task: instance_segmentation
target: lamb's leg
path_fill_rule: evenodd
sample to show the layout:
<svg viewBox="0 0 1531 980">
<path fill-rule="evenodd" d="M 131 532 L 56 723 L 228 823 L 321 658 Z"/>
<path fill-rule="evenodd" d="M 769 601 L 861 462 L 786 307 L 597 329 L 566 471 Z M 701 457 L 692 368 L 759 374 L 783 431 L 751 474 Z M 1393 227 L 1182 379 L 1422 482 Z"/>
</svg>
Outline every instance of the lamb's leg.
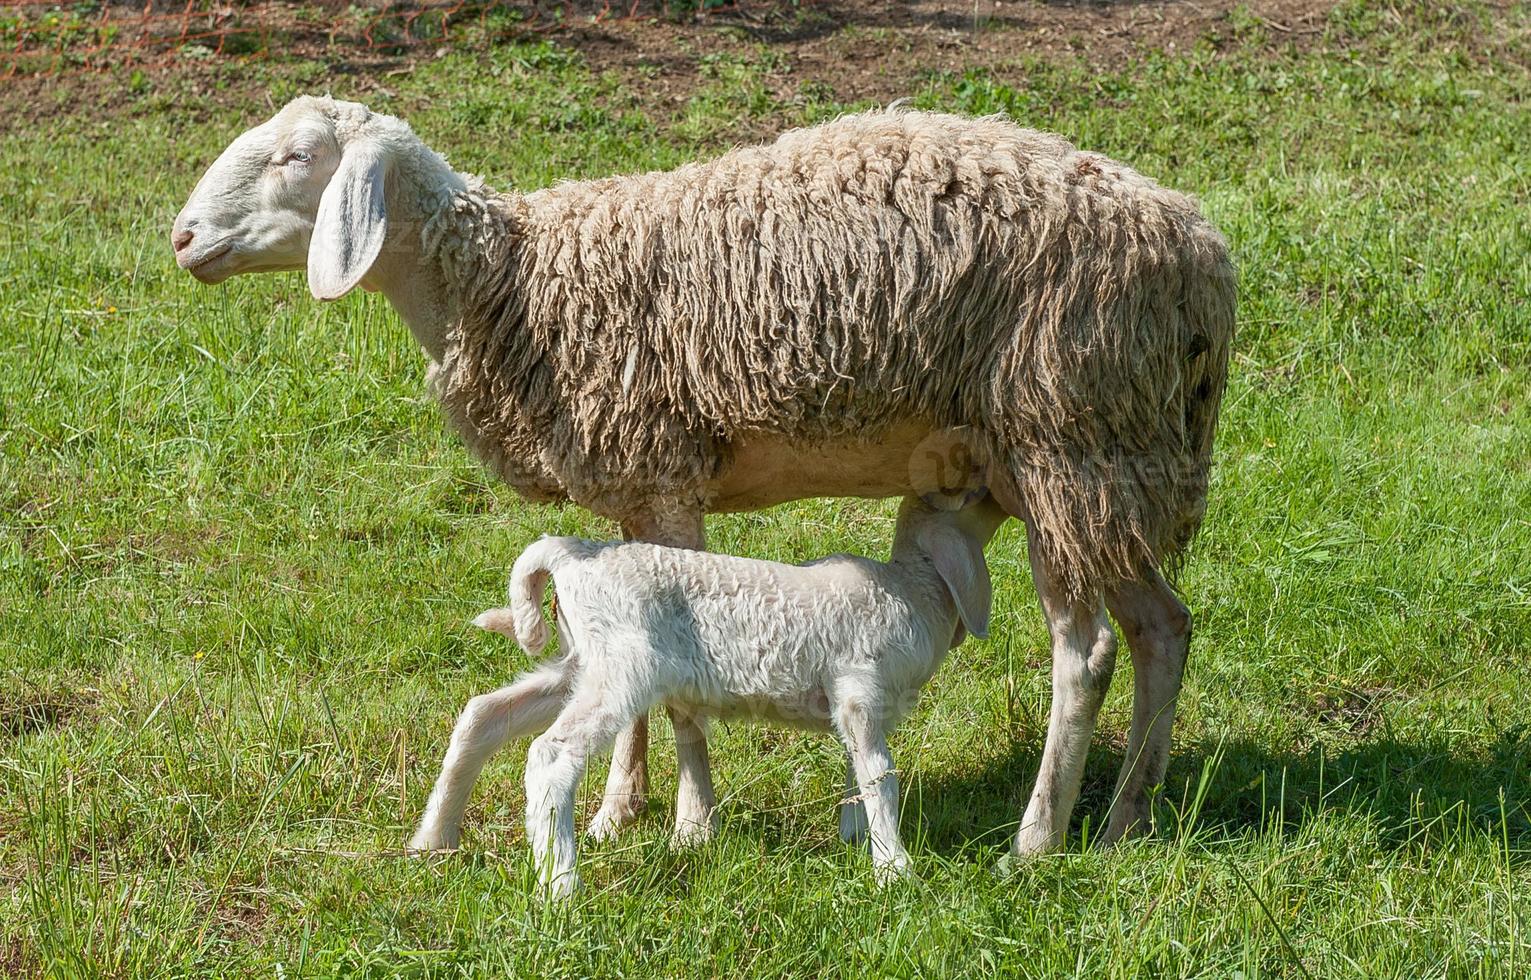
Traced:
<svg viewBox="0 0 1531 980">
<path fill-rule="evenodd" d="M 848 843 L 861 844 L 866 842 L 868 831 L 867 814 L 865 806 L 861 798 L 861 792 L 853 760 L 847 756 L 845 788 L 839 810 L 840 839 Z"/>
<path fill-rule="evenodd" d="M 1191 634 L 1190 613 L 1161 576 L 1156 571 L 1141 581 L 1124 584 L 1107 597 L 1107 606 L 1123 630 L 1134 667 L 1134 705 L 1126 753 L 1102 843 L 1109 844 L 1129 834 L 1146 832 L 1151 822 L 1150 790 L 1162 782 L 1167 766 L 1174 715 Z"/>
<path fill-rule="evenodd" d="M 647 762 L 649 724 L 647 716 L 640 716 L 617 739 L 600 809 L 587 830 L 587 835 L 597 840 L 610 838 L 635 820 L 644 807 L 649 786 Z M 699 510 L 674 507 L 636 516 L 621 523 L 625 539 L 700 550 L 705 549 L 705 526 L 703 513 Z M 687 775 L 683 768 L 678 776 L 682 783 L 681 792 L 700 797 L 700 790 L 684 786 Z"/>
<path fill-rule="evenodd" d="M 676 821 L 671 840 L 678 846 L 701 844 L 710 839 L 714 829 L 716 798 L 711 778 L 706 731 L 702 720 L 692 715 L 683 708 L 669 707 L 668 712 L 675 732 L 678 774 L 678 793 L 676 805 Z"/>
<path fill-rule="evenodd" d="M 1047 737 L 1036 783 L 1011 851 L 1018 856 L 1044 853 L 1061 848 L 1066 837 L 1070 816 L 1080 788 L 1085 762 L 1099 709 L 1107 691 L 1115 663 L 1116 641 L 1099 598 L 1090 603 L 1068 601 L 1062 588 L 1040 558 L 1041 551 L 1032 532 L 1029 550 L 1035 583 L 1052 638 L 1052 703 Z"/>
<path fill-rule="evenodd" d="M 855 770 L 859 792 L 866 812 L 874 869 L 879 881 L 885 883 L 907 873 L 911 862 L 899 836 L 899 783 L 880 717 L 865 705 L 852 698 L 846 698 L 838 705 L 836 721 Z"/>
<path fill-rule="evenodd" d="M 538 866 L 540 886 L 548 897 L 560 898 L 572 894 L 579 886 L 573 818 L 576 791 L 590 756 L 609 743 L 631 719 L 629 700 L 597 686 L 578 691 L 547 730 L 533 742 L 528 755 L 525 774 L 527 807 L 525 817 L 527 837 Z"/>
<path fill-rule="evenodd" d="M 530 735 L 545 729 L 559 713 L 567 696 L 569 677 L 550 666 L 537 671 L 501 689 L 471 698 L 457 720 L 441 771 L 428 800 L 425 812 L 409 847 L 414 851 L 452 850 L 459 845 L 461 819 L 472 788 L 488 758 L 510 738 Z"/>
</svg>

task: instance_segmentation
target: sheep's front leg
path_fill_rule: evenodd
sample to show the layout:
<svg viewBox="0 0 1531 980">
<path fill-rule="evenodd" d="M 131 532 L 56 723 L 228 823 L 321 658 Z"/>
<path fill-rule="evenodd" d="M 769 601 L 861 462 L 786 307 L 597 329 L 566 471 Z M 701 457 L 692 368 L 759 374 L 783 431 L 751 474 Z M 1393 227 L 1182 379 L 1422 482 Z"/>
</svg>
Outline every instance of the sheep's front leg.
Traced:
<svg viewBox="0 0 1531 980">
<path fill-rule="evenodd" d="M 1158 572 L 1140 581 L 1124 584 L 1107 597 L 1107 606 L 1123 630 L 1134 668 L 1134 703 L 1127 747 L 1102 844 L 1110 844 L 1125 836 L 1146 831 L 1151 823 L 1150 789 L 1162 783 L 1168 762 L 1172 729 L 1191 633 L 1190 613 Z"/>
<path fill-rule="evenodd" d="M 1070 816 L 1080 788 L 1085 763 L 1098 712 L 1107 691 L 1114 668 L 1116 643 L 1100 599 L 1090 603 L 1069 601 L 1055 576 L 1046 568 L 1033 533 L 1029 549 L 1037 591 L 1052 637 L 1052 703 L 1048 732 L 1036 784 L 1011 851 L 1017 856 L 1040 854 L 1060 849 L 1066 837 Z"/>
<path fill-rule="evenodd" d="M 645 805 L 649 784 L 647 761 L 649 721 L 645 714 L 634 720 L 631 726 L 620 734 L 614 746 L 611 765 L 600 808 L 587 830 L 587 835 L 596 840 L 608 839 L 635 821 Z M 675 506 L 658 508 L 649 513 L 635 516 L 621 522 L 624 539 L 698 550 L 705 550 L 705 523 L 702 511 Z M 701 788 L 686 786 L 688 775 L 684 767 L 679 774 L 681 794 L 703 799 Z"/>
<path fill-rule="evenodd" d="M 672 840 L 677 846 L 700 845 L 710 839 L 715 827 L 715 792 L 711 778 L 706 729 L 702 720 L 683 708 L 671 706 L 668 711 L 675 733 L 678 775 L 678 792 L 676 806 L 676 819 Z"/>
<path fill-rule="evenodd" d="M 911 862 L 899 836 L 899 783 L 886 739 L 881 718 L 877 712 L 858 700 L 847 698 L 840 704 L 836 720 L 856 774 L 861 803 L 865 808 L 875 872 L 879 881 L 886 883 L 908 873 Z"/>
</svg>

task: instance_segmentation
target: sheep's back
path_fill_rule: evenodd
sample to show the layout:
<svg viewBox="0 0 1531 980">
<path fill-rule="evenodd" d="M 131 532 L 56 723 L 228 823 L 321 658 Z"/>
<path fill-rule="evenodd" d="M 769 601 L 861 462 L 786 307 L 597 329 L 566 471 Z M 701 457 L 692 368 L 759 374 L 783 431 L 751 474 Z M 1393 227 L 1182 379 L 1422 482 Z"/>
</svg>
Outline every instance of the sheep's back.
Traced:
<svg viewBox="0 0 1531 980">
<path fill-rule="evenodd" d="M 577 502 L 615 516 L 638 513 L 658 499 L 706 507 L 702 487 L 728 469 L 734 447 L 764 433 L 801 446 L 877 440 L 901 422 L 971 426 L 1027 499 L 1045 548 L 1080 595 L 1174 556 L 1199 521 L 1233 318 L 1233 273 L 1226 247 L 1192 200 L 1108 159 L 1004 120 L 879 111 L 846 118 L 673 171 L 558 185 L 522 199 L 508 282 L 463 330 L 489 330 L 480 377 L 501 369 L 506 432 L 535 433 L 541 465 Z"/>
<path fill-rule="evenodd" d="M 591 445 L 631 417 L 668 416 L 693 435 L 761 431 L 824 439 L 917 416 L 939 424 L 980 423 L 994 405 L 994 374 L 1006 351 L 1042 342 L 1047 320 L 1096 316 L 1101 278 L 1126 271 L 1123 255 L 1099 253 L 1108 246 L 1158 253 L 1164 263 L 1175 262 L 1175 241 L 1200 220 L 1191 201 L 1097 155 L 1080 153 L 1064 140 L 997 120 L 890 111 L 854 116 L 669 172 L 560 185 L 529 197 L 532 259 L 526 266 L 529 319 L 557 325 L 557 368 L 576 410 L 595 405 L 584 426 Z"/>
</svg>

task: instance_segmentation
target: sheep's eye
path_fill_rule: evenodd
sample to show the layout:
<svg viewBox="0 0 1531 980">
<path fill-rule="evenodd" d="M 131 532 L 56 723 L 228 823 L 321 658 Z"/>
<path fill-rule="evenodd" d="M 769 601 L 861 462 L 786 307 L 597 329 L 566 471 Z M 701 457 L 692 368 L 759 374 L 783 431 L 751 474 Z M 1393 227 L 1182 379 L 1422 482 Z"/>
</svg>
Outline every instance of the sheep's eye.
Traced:
<svg viewBox="0 0 1531 980">
<path fill-rule="evenodd" d="M 286 162 L 306 163 L 311 162 L 312 158 L 311 154 L 306 151 L 299 150 L 290 152 L 287 156 Z"/>
</svg>

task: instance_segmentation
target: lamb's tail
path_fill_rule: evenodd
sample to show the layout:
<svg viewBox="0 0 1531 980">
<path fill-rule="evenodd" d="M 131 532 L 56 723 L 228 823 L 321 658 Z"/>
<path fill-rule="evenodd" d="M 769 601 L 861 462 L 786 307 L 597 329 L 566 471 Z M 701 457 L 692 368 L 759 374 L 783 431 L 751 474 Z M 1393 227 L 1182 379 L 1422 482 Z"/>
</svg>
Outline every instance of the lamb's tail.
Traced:
<svg viewBox="0 0 1531 980">
<path fill-rule="evenodd" d="M 542 601 L 550 576 L 568 553 L 566 541 L 558 538 L 542 538 L 527 548 L 514 564 L 509 581 L 509 606 L 487 610 L 473 621 L 477 626 L 513 637 L 528 654 L 538 655 L 550 640 L 550 632 L 542 614 Z"/>
</svg>

